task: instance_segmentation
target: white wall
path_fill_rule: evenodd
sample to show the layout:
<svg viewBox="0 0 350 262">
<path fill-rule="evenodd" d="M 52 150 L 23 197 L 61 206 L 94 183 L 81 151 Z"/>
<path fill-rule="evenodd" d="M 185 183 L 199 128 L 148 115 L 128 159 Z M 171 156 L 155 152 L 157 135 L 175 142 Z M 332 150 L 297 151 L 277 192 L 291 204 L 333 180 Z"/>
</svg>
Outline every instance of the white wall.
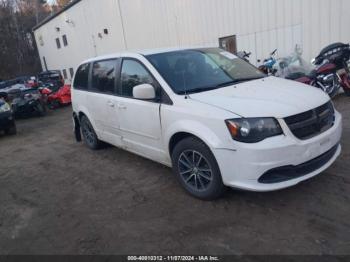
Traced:
<svg viewBox="0 0 350 262">
<path fill-rule="evenodd" d="M 83 0 L 34 32 L 37 40 L 40 34 L 44 41 L 43 47 L 38 43 L 41 58 L 45 55 L 49 69 L 60 69 L 74 67 L 80 62 L 88 57 L 125 50 L 142 49 L 175 46 L 210 45 L 218 46 L 218 38 L 231 35 L 237 35 L 238 49 L 253 52 L 252 62 L 259 58 L 265 58 L 273 49 L 278 48 L 278 54 L 282 56 L 291 53 L 296 43 L 301 45 L 304 51 L 304 57 L 308 60 L 317 55 L 321 48 L 330 43 L 338 41 L 350 42 L 350 15 L 350 0 L 98 0 Z M 56 36 L 61 38 L 63 34 L 67 34 L 69 45 L 57 50 L 55 40 Z M 74 21 L 74 26 L 66 23 L 67 18 Z M 103 35 L 103 28 L 109 29 L 109 35 Z M 60 32 L 54 31 L 57 26 L 61 28 Z M 102 33 L 103 39 L 99 38 L 97 33 Z"/>
</svg>

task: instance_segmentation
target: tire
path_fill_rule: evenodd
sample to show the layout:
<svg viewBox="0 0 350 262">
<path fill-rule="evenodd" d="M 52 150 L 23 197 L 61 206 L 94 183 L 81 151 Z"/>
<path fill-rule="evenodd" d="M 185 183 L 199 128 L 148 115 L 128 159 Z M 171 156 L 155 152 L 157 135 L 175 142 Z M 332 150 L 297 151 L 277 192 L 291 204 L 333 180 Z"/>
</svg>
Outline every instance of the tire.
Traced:
<svg viewBox="0 0 350 262">
<path fill-rule="evenodd" d="M 45 104 L 44 104 L 40 102 L 39 101 L 36 107 L 36 111 L 37 110 L 39 116 L 42 117 L 46 115 L 47 114 L 47 110 Z"/>
<path fill-rule="evenodd" d="M 83 139 L 85 143 L 90 149 L 95 150 L 100 149 L 102 145 L 102 143 L 98 138 L 94 130 L 92 125 L 86 116 L 82 116 L 81 119 L 80 123 L 83 137 Z"/>
<path fill-rule="evenodd" d="M 12 126 L 12 127 L 5 130 L 5 134 L 8 135 L 16 135 L 17 133 L 16 125 Z"/>
<path fill-rule="evenodd" d="M 188 193 L 197 198 L 204 200 L 213 200 L 222 196 L 226 188 L 223 183 L 219 167 L 214 156 L 206 144 L 205 144 L 200 140 L 194 137 L 188 137 L 177 143 L 172 153 L 173 171 L 181 185 Z"/>
<path fill-rule="evenodd" d="M 52 110 L 54 110 L 60 107 L 60 103 L 56 100 L 54 100 L 49 103 L 49 108 Z"/>
</svg>

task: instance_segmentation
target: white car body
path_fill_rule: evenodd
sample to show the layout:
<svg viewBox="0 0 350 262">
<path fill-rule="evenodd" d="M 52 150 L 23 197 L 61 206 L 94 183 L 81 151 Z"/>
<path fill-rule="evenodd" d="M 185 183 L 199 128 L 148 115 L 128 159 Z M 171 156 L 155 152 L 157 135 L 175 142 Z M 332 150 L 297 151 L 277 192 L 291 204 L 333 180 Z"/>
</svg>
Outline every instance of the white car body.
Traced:
<svg viewBox="0 0 350 262">
<path fill-rule="evenodd" d="M 99 139 L 147 158 L 171 167 L 172 163 L 169 145 L 173 137 L 181 133 L 191 134 L 201 140 L 208 146 L 215 157 L 219 167 L 224 185 L 235 188 L 254 191 L 269 191 L 281 189 L 295 185 L 320 173 L 326 169 L 334 162 L 341 152 L 340 142 L 342 131 L 342 117 L 336 110 L 334 114 L 334 125 L 326 131 L 309 139 L 302 140 L 293 135 L 283 118 L 315 109 L 331 100 L 326 94 L 316 88 L 292 81 L 271 77 L 246 82 L 210 91 L 186 95 L 177 95 L 145 56 L 156 51 L 119 54 L 95 58 L 82 62 L 84 64 L 107 59 L 127 57 L 135 59 L 142 63 L 156 79 L 171 100 L 172 104 L 155 103 L 112 95 L 82 91 L 72 88 L 72 100 L 74 115 L 78 116 L 82 113 L 88 117 Z M 271 137 L 257 143 L 244 143 L 233 140 L 226 125 L 225 120 L 245 117 L 273 117 L 277 119 L 283 131 L 282 135 Z M 336 151 L 332 157 L 315 170 L 299 177 L 276 183 L 259 183 L 259 178 L 266 172 L 272 169 L 284 166 L 297 166 L 314 159 L 335 147 Z M 155 53 L 165 52 L 169 50 L 159 50 Z"/>
</svg>

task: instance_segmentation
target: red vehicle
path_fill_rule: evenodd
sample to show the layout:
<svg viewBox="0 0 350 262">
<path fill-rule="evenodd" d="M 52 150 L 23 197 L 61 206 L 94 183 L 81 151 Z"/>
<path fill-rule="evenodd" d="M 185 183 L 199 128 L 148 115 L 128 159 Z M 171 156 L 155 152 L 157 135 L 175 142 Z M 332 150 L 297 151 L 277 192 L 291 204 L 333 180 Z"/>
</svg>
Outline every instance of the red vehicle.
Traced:
<svg viewBox="0 0 350 262">
<path fill-rule="evenodd" d="M 52 109 L 58 108 L 58 107 L 71 104 L 71 85 L 64 85 L 55 90 L 53 87 L 52 89 L 49 87 L 45 87 L 41 89 L 41 93 L 46 99 L 48 107 Z"/>
</svg>

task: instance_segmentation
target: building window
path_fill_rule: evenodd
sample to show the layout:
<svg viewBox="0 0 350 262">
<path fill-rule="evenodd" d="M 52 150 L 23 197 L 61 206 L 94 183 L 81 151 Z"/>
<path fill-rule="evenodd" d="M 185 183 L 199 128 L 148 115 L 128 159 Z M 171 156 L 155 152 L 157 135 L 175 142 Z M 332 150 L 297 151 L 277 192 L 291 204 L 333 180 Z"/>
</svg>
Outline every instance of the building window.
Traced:
<svg viewBox="0 0 350 262">
<path fill-rule="evenodd" d="M 68 45 L 67 36 L 65 35 L 62 36 L 63 41 L 63 45 L 66 46 Z"/>
<path fill-rule="evenodd" d="M 233 36 L 230 36 L 219 38 L 219 47 L 226 50 L 227 51 L 232 53 L 235 54 L 237 53 L 237 42 L 236 35 L 231 35 Z"/>
<path fill-rule="evenodd" d="M 62 48 L 61 47 L 60 39 L 58 38 L 56 38 L 56 44 L 58 49 Z"/>
<path fill-rule="evenodd" d="M 74 74 L 74 69 L 73 68 L 69 68 L 69 70 L 71 78 L 73 78 Z"/>
<path fill-rule="evenodd" d="M 67 73 L 66 69 L 64 69 L 62 70 L 64 78 L 65 79 L 67 79 Z"/>
</svg>

